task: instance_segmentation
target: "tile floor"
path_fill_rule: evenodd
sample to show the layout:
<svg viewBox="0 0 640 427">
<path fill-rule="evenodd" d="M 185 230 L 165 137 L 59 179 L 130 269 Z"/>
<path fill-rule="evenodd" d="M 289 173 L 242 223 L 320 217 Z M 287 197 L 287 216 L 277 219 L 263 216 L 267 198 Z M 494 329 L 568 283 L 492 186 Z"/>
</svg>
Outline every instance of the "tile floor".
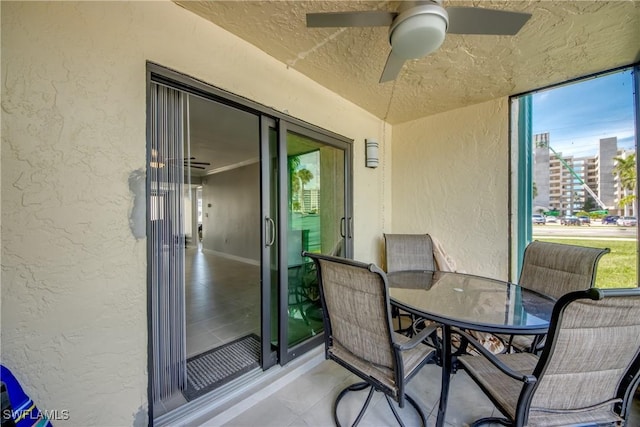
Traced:
<svg viewBox="0 0 640 427">
<path fill-rule="evenodd" d="M 332 404 L 340 390 L 359 379 L 332 361 L 324 361 L 316 367 L 290 384 L 228 422 L 225 426 L 315 426 L 334 426 L 332 416 Z M 437 402 L 439 395 L 438 366 L 427 365 L 409 385 L 408 391 L 420 405 L 427 416 L 429 425 L 435 424 L 435 418 L 430 415 Z M 377 393 L 360 425 L 365 426 L 385 426 L 397 424 L 383 397 Z M 467 400 L 468 411 L 451 410 L 451 425 L 463 425 L 457 421 L 463 421 L 483 407 L 490 414 L 493 410 L 493 405 L 480 394 L 470 393 L 473 402 Z M 341 407 L 340 415 L 352 421 L 360 404 L 367 395 L 360 391 L 345 399 Z M 416 425 L 414 414 L 410 410 L 401 412 L 409 425 Z M 467 385 L 460 381 L 461 377 L 455 377 L 452 383 L 452 396 L 460 384 Z M 206 423 L 203 425 L 216 425 Z"/>
<path fill-rule="evenodd" d="M 193 356 L 250 333 L 260 334 L 260 279 L 258 266 L 222 257 L 193 247 L 186 250 L 186 287 L 185 292 L 187 344 L 187 357 Z"/>
<path fill-rule="evenodd" d="M 207 426 L 246 427 L 258 426 L 265 427 L 269 426 L 316 427 L 333 426 L 332 405 L 337 394 L 346 386 L 357 381 L 357 377 L 330 360 L 322 362 L 286 386 L 225 423 L 221 424 L 217 423 L 215 418 L 201 425 Z M 445 424 L 450 427 L 455 426 L 467 426 L 476 419 L 491 416 L 499 416 L 499 412 L 477 387 L 464 371 L 460 371 L 452 377 L 450 395 Z M 428 365 L 409 383 L 408 392 L 419 404 L 428 418 L 427 422 L 429 426 L 435 425 L 440 388 L 440 368 L 434 365 Z M 360 424 L 365 427 L 380 426 L 393 426 L 397 424 L 383 397 L 378 395 L 374 399 Z M 353 421 L 366 394 L 362 392 L 350 399 L 345 398 L 341 404 L 339 416 Z M 631 419 L 628 426 L 640 426 L 640 401 L 637 397 L 633 402 Z M 417 418 L 411 409 L 402 409 L 401 414 L 407 425 L 418 425 Z"/>
</svg>

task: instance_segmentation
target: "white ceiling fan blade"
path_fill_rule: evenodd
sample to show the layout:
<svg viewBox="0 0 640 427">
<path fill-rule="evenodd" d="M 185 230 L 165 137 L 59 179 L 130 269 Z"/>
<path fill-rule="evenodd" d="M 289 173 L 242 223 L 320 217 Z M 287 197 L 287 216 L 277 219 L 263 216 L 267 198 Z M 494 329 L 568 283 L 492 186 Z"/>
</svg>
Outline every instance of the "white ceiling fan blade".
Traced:
<svg viewBox="0 0 640 427">
<path fill-rule="evenodd" d="M 389 26 L 397 14 L 393 12 L 381 11 L 359 11 L 357 12 L 339 12 L 317 13 L 309 13 L 306 15 L 307 19 L 307 27 L 356 27 L 379 26 Z"/>
<path fill-rule="evenodd" d="M 379 83 L 383 83 L 389 81 L 395 80 L 404 65 L 405 59 L 401 58 L 394 54 L 392 50 L 389 54 L 383 72 L 379 81 Z"/>
<path fill-rule="evenodd" d="M 490 9 L 462 7 L 452 7 L 446 9 L 449 19 L 448 33 L 457 34 L 499 35 L 516 35 L 530 18 L 532 14 Z"/>
</svg>

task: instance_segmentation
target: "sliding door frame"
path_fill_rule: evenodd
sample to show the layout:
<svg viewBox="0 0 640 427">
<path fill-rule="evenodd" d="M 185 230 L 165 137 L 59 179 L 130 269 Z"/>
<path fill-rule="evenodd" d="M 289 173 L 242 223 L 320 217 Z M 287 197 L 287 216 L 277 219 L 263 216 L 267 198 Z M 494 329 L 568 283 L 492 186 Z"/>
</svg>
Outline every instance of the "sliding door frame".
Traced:
<svg viewBox="0 0 640 427">
<path fill-rule="evenodd" d="M 278 306 L 279 316 L 278 358 L 283 365 L 321 344 L 324 339 L 324 333 L 315 336 L 289 348 L 288 343 L 288 267 L 286 254 L 288 246 L 288 219 L 282 214 L 288 211 L 288 193 L 287 136 L 289 131 L 312 139 L 335 148 L 344 152 L 344 220 L 345 257 L 353 258 L 353 200 L 352 177 L 352 144 L 322 132 L 285 120 L 280 120 L 278 148 L 280 194 L 278 212 L 280 213 L 278 234 L 279 248 L 279 301 Z"/>
<path fill-rule="evenodd" d="M 260 289 L 261 295 L 261 359 L 262 369 L 265 370 L 273 366 L 278 362 L 276 350 L 272 350 L 272 324 L 273 319 L 272 312 L 272 276 L 271 271 L 273 263 L 278 261 L 279 256 L 276 254 L 276 260 L 272 259 L 273 250 L 272 245 L 276 243 L 278 249 L 281 245 L 281 241 L 276 242 L 277 234 L 277 226 L 281 212 L 279 206 L 275 206 L 276 217 L 274 219 L 272 202 L 271 185 L 272 172 L 270 162 L 272 157 L 278 154 L 271 151 L 270 130 L 274 129 L 277 134 L 277 123 L 273 118 L 263 115 L 260 118 L 260 165 L 261 187 L 261 220 L 262 224 L 261 235 L 261 285 Z M 280 190 L 276 189 L 276 202 L 280 196 Z"/>
<path fill-rule="evenodd" d="M 278 137 L 278 155 L 280 170 L 280 188 L 278 213 L 286 212 L 286 189 L 282 191 L 283 185 L 286 185 L 286 130 L 293 130 L 345 151 L 345 256 L 353 257 L 353 180 L 352 176 L 353 140 L 343 136 L 295 118 L 266 106 L 226 91 L 184 74 L 152 62 L 147 62 L 146 73 L 147 99 L 147 109 L 148 115 L 151 101 L 150 90 L 152 83 L 163 85 L 257 115 L 260 119 L 260 135 L 261 163 L 269 154 L 263 150 L 269 147 L 269 128 L 276 129 Z M 261 316 L 262 326 L 261 362 L 263 371 L 278 363 L 282 365 L 320 344 L 322 335 L 313 338 L 288 351 L 286 340 L 282 341 L 282 324 L 278 325 L 279 336 L 278 353 L 271 348 L 271 331 L 269 325 L 271 321 L 271 311 L 269 303 L 271 283 L 269 274 L 265 275 L 265 269 L 269 270 L 272 260 L 268 255 L 265 259 L 265 246 L 266 240 L 264 224 L 255 224 L 262 227 L 261 238 L 261 279 L 266 282 L 261 283 L 262 312 Z M 279 288 L 278 310 L 286 310 L 286 295 L 283 303 L 282 289 L 286 290 L 287 279 L 286 242 L 286 224 L 277 227 L 278 248 Z M 153 372 L 154 361 L 151 350 L 153 345 L 151 330 L 152 304 L 148 297 L 147 308 L 148 330 L 148 363 L 149 373 Z M 150 374 L 148 388 L 150 424 L 153 420 L 152 395 L 153 375 Z M 269 173 L 261 164 L 261 191 L 268 187 Z M 150 278 L 151 253 L 148 253 L 147 291 L 149 296 L 153 285 Z M 261 218 L 263 222 L 268 212 L 265 197 L 261 194 Z M 151 127 L 147 119 L 147 162 L 152 161 L 149 146 Z"/>
</svg>

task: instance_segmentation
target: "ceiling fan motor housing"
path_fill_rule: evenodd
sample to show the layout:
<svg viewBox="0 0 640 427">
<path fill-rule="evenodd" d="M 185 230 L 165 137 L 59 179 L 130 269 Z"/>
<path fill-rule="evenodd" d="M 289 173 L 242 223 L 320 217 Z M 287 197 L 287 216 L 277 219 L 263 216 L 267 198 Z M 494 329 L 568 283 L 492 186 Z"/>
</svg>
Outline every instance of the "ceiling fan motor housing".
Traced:
<svg viewBox="0 0 640 427">
<path fill-rule="evenodd" d="M 434 3 L 432 4 L 422 5 L 416 6 L 404 11 L 396 17 L 391 26 L 389 32 L 389 38 L 393 53 L 404 60 L 421 58 L 438 49 L 444 41 L 449 22 L 446 10 L 438 4 Z"/>
</svg>

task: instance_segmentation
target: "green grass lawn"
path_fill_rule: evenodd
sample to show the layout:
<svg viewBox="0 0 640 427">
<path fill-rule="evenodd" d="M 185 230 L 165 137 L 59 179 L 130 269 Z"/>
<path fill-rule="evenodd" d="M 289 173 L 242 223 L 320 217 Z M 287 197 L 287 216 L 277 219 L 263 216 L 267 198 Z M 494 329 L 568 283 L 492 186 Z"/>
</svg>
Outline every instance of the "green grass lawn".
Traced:
<svg viewBox="0 0 640 427">
<path fill-rule="evenodd" d="M 603 256 L 598 265 L 596 280 L 596 287 L 601 288 L 614 288 L 637 287 L 637 273 L 636 268 L 637 264 L 636 253 L 637 243 L 633 241 L 595 240 L 571 239 L 550 239 L 538 238 L 537 240 L 601 248 L 610 248 L 611 252 Z"/>
</svg>

